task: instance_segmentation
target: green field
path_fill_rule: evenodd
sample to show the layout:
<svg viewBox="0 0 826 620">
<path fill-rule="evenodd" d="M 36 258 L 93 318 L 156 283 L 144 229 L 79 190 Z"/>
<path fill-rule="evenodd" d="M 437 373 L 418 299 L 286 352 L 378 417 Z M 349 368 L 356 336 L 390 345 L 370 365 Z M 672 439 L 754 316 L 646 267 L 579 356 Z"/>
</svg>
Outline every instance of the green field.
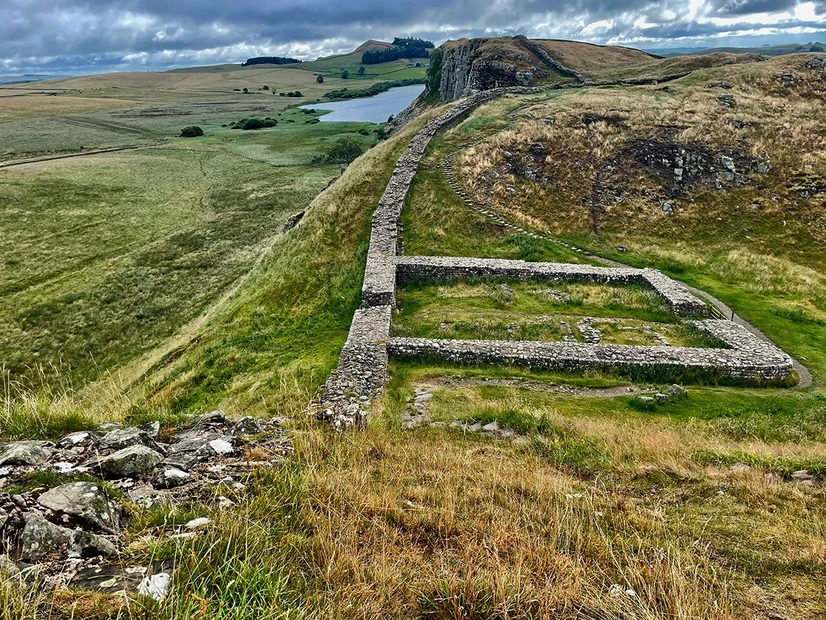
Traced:
<svg viewBox="0 0 826 620">
<path fill-rule="evenodd" d="M 239 119 L 225 114 L 204 123 L 205 137 L 193 140 L 170 140 L 164 145 L 123 152 L 51 161 L 0 170 L 0 210 L 5 244 L 0 258 L 5 266 L 0 283 L 4 311 L 0 315 L 0 354 L 12 377 L 38 376 L 42 370 L 60 376 L 62 381 L 80 385 L 113 370 L 163 342 L 212 305 L 265 254 L 287 218 L 305 209 L 312 199 L 340 172 L 339 166 L 310 164 L 339 135 L 355 135 L 367 149 L 375 139 L 374 133 L 359 134 L 366 124 L 308 123 L 315 116 L 295 109 L 271 114 L 280 121 L 276 128 L 245 132 L 221 127 L 222 122 Z M 141 125 L 158 136 L 171 132 L 175 118 L 142 118 Z M 105 127 L 96 136 L 102 142 L 115 131 Z M 71 125 L 64 126 L 63 136 L 76 139 Z M 31 149 L 43 148 L 29 140 Z"/>
</svg>

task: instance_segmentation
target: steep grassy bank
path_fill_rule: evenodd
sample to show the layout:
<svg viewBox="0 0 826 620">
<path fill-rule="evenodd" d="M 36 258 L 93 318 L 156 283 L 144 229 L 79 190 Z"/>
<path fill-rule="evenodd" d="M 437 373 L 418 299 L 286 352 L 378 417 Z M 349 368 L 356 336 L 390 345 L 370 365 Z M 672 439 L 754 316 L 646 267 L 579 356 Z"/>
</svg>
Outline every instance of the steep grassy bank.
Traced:
<svg viewBox="0 0 826 620">
<path fill-rule="evenodd" d="M 418 119 L 394 138 L 375 147 L 351 165 L 340 179 L 313 201 L 299 227 L 275 241 L 269 253 L 219 319 L 212 323 L 189 348 L 174 353 L 152 372 L 146 386 L 150 402 L 167 403 L 174 411 L 197 411 L 205 407 L 224 406 L 236 413 L 291 413 L 303 409 L 314 389 L 328 377 L 348 332 L 353 313 L 360 303 L 360 292 L 372 213 L 398 158 L 413 133 L 436 111 Z"/>
</svg>

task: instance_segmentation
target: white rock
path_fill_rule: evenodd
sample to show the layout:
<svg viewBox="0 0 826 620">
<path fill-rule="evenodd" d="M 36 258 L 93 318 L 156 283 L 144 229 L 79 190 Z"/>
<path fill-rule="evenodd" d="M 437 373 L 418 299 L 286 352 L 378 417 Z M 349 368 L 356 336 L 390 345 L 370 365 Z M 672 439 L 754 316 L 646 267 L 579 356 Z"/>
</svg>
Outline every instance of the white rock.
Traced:
<svg viewBox="0 0 826 620">
<path fill-rule="evenodd" d="M 233 453 L 234 449 L 231 443 L 223 439 L 215 439 L 209 442 L 210 447 L 217 455 L 228 455 Z"/>
<path fill-rule="evenodd" d="M 171 574 L 163 572 L 154 575 L 145 577 L 138 587 L 138 593 L 144 596 L 150 597 L 156 601 L 160 601 L 164 599 L 171 583 Z"/>
<path fill-rule="evenodd" d="M 200 517 L 202 518 L 197 518 L 190 521 L 185 524 L 185 527 L 189 529 L 195 529 L 206 526 L 212 522 L 210 518 Z"/>
</svg>

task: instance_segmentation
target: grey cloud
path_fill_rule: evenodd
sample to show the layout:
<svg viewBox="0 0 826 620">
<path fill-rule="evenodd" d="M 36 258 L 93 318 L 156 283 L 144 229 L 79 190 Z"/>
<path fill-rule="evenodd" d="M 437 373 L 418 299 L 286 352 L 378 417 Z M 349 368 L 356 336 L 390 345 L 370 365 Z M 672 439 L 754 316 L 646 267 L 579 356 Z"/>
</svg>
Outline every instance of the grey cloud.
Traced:
<svg viewBox="0 0 826 620">
<path fill-rule="evenodd" d="M 43 68 L 78 71 L 126 68 L 132 62 L 147 68 L 190 63 L 237 62 L 252 53 L 291 53 L 308 56 L 348 50 L 369 38 L 385 39 L 405 35 L 423 36 L 439 42 L 449 37 L 526 33 L 534 37 L 587 38 L 594 42 L 646 40 L 660 41 L 710 38 L 723 31 L 748 30 L 756 26 L 750 15 L 792 10 L 800 0 L 708 0 L 700 15 L 738 18 L 738 24 L 721 26 L 689 19 L 686 0 L 571 0 L 420 0 L 412 4 L 385 0 L 365 0 L 343 6 L 340 0 L 273 0 L 268 2 L 236 3 L 225 0 L 0 0 L 0 66 L 11 65 L 28 70 Z M 823 19 L 814 22 L 815 29 L 826 29 L 825 0 L 815 0 Z M 587 25 L 606 20 L 611 24 L 597 29 L 588 29 Z M 797 22 L 783 22 L 785 28 L 805 25 Z M 639 27 L 640 17 L 647 26 Z"/>
</svg>

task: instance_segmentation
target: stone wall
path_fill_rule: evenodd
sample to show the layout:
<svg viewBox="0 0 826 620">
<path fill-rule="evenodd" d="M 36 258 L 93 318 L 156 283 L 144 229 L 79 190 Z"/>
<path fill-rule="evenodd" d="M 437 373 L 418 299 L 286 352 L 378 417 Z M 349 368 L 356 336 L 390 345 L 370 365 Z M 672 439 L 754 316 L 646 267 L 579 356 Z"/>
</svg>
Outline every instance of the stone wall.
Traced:
<svg viewBox="0 0 826 620">
<path fill-rule="evenodd" d="M 654 346 L 608 345 L 565 342 L 450 340 L 411 338 L 391 338 L 388 344 L 388 354 L 401 358 L 433 358 L 453 363 L 513 365 L 546 370 L 584 370 L 588 369 L 635 368 L 650 370 L 690 371 L 700 370 L 727 378 L 754 380 L 780 380 L 788 377 L 792 369 L 792 361 L 790 357 L 772 345 L 759 339 L 739 325 L 728 321 L 705 320 L 694 323 L 700 328 L 722 341 L 728 348 L 701 348 Z"/>
<path fill-rule="evenodd" d="M 656 270 L 625 267 L 602 267 L 579 264 L 531 262 L 517 260 L 489 259 L 466 257 L 450 257 L 406 256 L 395 259 L 398 281 L 403 282 L 421 278 L 456 279 L 485 276 L 514 280 L 580 280 L 605 284 L 624 284 L 639 283 L 649 285 L 677 314 L 705 315 L 707 311 L 706 304 L 698 299 L 680 284 Z"/>
<path fill-rule="evenodd" d="M 792 372 L 792 360 L 773 345 L 760 340 L 738 325 L 725 321 L 699 321 L 696 325 L 724 342 L 727 348 L 687 348 L 536 342 L 445 340 L 390 338 L 392 311 L 395 306 L 397 278 L 402 281 L 418 278 L 459 278 L 487 276 L 518 280 L 535 279 L 578 279 L 602 283 L 643 283 L 653 288 L 676 313 L 705 315 L 706 305 L 682 286 L 656 270 L 477 258 L 429 257 L 400 257 L 400 217 L 407 196 L 425 150 L 436 133 L 464 118 L 480 104 L 506 93 L 533 94 L 541 90 L 527 87 L 509 87 L 480 92 L 463 100 L 425 126 L 411 141 L 397 163 L 372 219 L 372 229 L 362 290 L 362 307 L 355 313 L 348 337 L 335 370 L 310 404 L 310 412 L 340 428 L 363 425 L 371 402 L 380 393 L 388 378 L 388 358 L 390 354 L 402 357 L 434 356 L 447 361 L 473 363 L 517 364 L 531 367 L 569 369 L 620 367 L 679 369 L 703 368 L 726 377 L 749 379 L 783 379 Z"/>
<path fill-rule="evenodd" d="M 528 94 L 540 92 L 536 89 L 516 87 L 482 92 L 463 100 L 425 126 L 411 141 L 397 163 L 372 219 L 371 235 L 362 290 L 362 308 L 355 313 L 346 344 L 342 350 L 337 368 L 320 389 L 310 405 L 311 413 L 330 422 L 338 428 L 363 424 L 370 402 L 381 390 L 387 379 L 387 354 L 386 343 L 390 333 L 391 309 L 395 306 L 396 266 L 395 262 L 399 248 L 400 217 L 406 198 L 422 157 L 435 134 L 465 117 L 478 105 L 506 93 Z"/>
</svg>

